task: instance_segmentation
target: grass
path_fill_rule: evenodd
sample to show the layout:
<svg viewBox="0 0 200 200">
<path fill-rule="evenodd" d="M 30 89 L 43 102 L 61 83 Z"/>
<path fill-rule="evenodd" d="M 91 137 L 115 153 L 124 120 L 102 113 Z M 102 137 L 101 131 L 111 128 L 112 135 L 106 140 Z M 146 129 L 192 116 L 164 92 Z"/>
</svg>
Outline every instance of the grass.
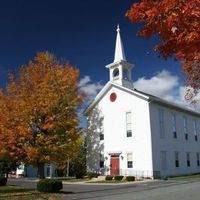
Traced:
<svg viewBox="0 0 200 200">
<path fill-rule="evenodd" d="M 13 193 L 18 192 L 16 193 L 21 192 L 28 192 L 35 191 L 35 189 L 26 189 L 22 187 L 18 186 L 0 186 L 0 195 L 3 193 Z"/>
<path fill-rule="evenodd" d="M 175 179 L 179 180 L 177 179 L 187 179 L 200 178 L 200 174 L 191 174 L 189 175 L 185 175 L 170 177 L 167 178 L 172 180 Z"/>
<path fill-rule="evenodd" d="M 106 180 L 108 181 L 104 180 L 99 180 L 101 181 L 88 181 L 85 183 L 112 183 L 116 184 L 121 183 L 127 183 L 128 181 L 124 180 L 119 181 L 121 180 Z M 130 181 L 128 182 L 130 183 L 135 181 Z"/>
<path fill-rule="evenodd" d="M 71 182 L 69 183 L 78 182 L 82 182 L 90 180 L 88 179 L 77 179 L 73 178 L 71 179 L 64 179 L 61 181 L 66 182 Z"/>
<path fill-rule="evenodd" d="M 0 189 L 0 200 L 35 200 L 60 200 L 61 198 L 61 194 L 54 194 L 42 193 L 38 192 L 34 189 L 28 189 L 18 186 L 1 186 Z"/>
</svg>

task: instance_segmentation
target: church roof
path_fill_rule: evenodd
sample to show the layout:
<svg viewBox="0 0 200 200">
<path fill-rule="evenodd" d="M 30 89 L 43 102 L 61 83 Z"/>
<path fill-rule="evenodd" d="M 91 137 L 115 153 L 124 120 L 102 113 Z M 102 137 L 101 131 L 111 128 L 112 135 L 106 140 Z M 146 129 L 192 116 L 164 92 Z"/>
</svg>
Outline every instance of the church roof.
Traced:
<svg viewBox="0 0 200 200">
<path fill-rule="evenodd" d="M 195 115 L 199 117 L 200 117 L 200 113 L 187 108 L 179 105 L 175 103 L 170 102 L 160 98 L 144 92 L 138 90 L 134 88 L 135 89 L 130 89 L 122 86 L 111 81 L 109 81 L 97 95 L 94 99 L 88 106 L 84 111 L 84 115 L 87 115 L 88 112 L 95 107 L 96 104 L 101 100 L 108 90 L 112 87 L 116 87 L 119 89 L 129 93 L 136 96 L 141 99 L 148 101 L 150 103 L 154 103 L 159 104 L 166 107 L 174 109 L 180 111 Z"/>
</svg>

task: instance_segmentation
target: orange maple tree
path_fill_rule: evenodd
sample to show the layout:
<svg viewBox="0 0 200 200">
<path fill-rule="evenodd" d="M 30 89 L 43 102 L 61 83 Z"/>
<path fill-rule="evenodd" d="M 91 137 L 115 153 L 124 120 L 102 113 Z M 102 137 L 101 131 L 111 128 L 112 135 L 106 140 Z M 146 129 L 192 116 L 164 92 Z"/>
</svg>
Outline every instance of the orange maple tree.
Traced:
<svg viewBox="0 0 200 200">
<path fill-rule="evenodd" d="M 191 99 L 195 96 L 200 88 L 200 0 L 143 0 L 138 3 L 133 3 L 131 8 L 127 11 L 126 16 L 134 23 L 143 23 L 143 28 L 139 32 L 140 36 L 149 38 L 155 33 L 162 42 L 153 48 L 165 59 L 173 57 L 181 61 L 182 63 L 184 73 L 187 75 L 187 85 L 192 88 L 188 90 L 186 98 Z"/>
<path fill-rule="evenodd" d="M 77 115 L 77 110 L 81 105 L 84 99 L 84 95 L 79 93 L 78 84 L 79 70 L 66 63 L 62 63 L 51 54 L 47 52 L 42 52 L 37 54 L 35 58 L 26 65 L 21 67 L 18 75 L 9 74 L 10 82 L 5 91 L 1 90 L 0 95 L 0 113 L 2 113 L 0 120 L 0 138 L 1 154 L 9 153 L 9 156 L 15 160 L 34 165 L 38 167 L 40 178 L 44 178 L 44 164 L 54 162 L 59 164 L 64 161 L 77 150 L 81 139 L 81 130 L 78 128 L 79 122 Z"/>
</svg>

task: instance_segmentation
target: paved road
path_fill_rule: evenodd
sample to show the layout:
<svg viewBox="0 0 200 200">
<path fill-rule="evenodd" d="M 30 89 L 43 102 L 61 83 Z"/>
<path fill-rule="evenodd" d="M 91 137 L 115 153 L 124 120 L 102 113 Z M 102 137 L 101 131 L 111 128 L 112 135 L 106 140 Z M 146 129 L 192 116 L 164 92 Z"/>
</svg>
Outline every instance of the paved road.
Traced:
<svg viewBox="0 0 200 200">
<path fill-rule="evenodd" d="M 200 179 L 195 179 L 193 180 L 187 180 L 175 181 L 177 180 L 146 182 L 137 184 L 113 185 L 93 185 L 83 184 L 79 185 L 75 184 L 65 184 L 63 188 L 63 199 L 70 200 L 83 200 L 87 199 L 96 200 L 180 200 L 178 199 L 185 200 L 200 200 Z M 37 183 L 30 181 L 10 180 L 9 183 L 14 184 L 22 185 L 28 188 L 34 188 Z"/>
</svg>

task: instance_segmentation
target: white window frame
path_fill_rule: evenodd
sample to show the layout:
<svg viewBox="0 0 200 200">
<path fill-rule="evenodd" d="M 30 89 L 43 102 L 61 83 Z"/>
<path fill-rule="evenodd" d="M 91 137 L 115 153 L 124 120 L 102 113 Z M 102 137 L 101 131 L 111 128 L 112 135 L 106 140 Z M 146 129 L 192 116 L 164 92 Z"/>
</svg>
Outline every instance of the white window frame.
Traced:
<svg viewBox="0 0 200 200">
<path fill-rule="evenodd" d="M 180 167 L 179 156 L 179 152 L 177 151 L 174 152 L 175 160 L 175 168 L 179 168 Z"/>
<path fill-rule="evenodd" d="M 100 141 L 104 140 L 104 117 L 101 117 L 99 120 L 99 133 Z"/>
<path fill-rule="evenodd" d="M 200 153 L 198 151 L 196 154 L 196 162 L 198 167 L 200 167 Z"/>
<path fill-rule="evenodd" d="M 132 137 L 132 131 L 133 133 L 132 128 L 132 112 L 130 111 L 126 111 L 126 137 L 128 138 Z M 128 119 L 128 114 L 131 114 L 129 115 L 130 119 Z"/>
<path fill-rule="evenodd" d="M 101 153 L 100 153 L 99 157 L 100 155 L 99 164 L 99 168 L 104 168 L 105 162 L 104 163 L 105 158 L 104 160 L 104 155 L 105 154 Z M 101 167 L 101 161 L 103 163 L 103 167 Z"/>
<path fill-rule="evenodd" d="M 191 163 L 190 159 L 191 155 L 190 157 L 190 152 L 186 152 L 186 157 L 187 167 L 191 167 Z"/>
<path fill-rule="evenodd" d="M 133 153 L 132 152 L 127 152 L 127 167 L 128 169 L 133 168 Z M 131 157 L 131 159 L 129 159 Z M 131 156 L 129 157 L 129 156 Z"/>
<path fill-rule="evenodd" d="M 172 124 L 172 128 L 173 138 L 176 139 L 177 139 L 177 135 L 176 122 L 176 114 L 174 113 L 173 112 L 171 116 Z"/>
<path fill-rule="evenodd" d="M 193 119 L 193 131 L 195 139 L 196 142 L 198 140 L 197 131 L 197 120 L 195 119 Z"/>
<path fill-rule="evenodd" d="M 187 117 L 184 116 L 183 119 L 183 125 L 185 137 L 186 140 L 188 140 L 188 130 L 187 121 Z"/>
</svg>

